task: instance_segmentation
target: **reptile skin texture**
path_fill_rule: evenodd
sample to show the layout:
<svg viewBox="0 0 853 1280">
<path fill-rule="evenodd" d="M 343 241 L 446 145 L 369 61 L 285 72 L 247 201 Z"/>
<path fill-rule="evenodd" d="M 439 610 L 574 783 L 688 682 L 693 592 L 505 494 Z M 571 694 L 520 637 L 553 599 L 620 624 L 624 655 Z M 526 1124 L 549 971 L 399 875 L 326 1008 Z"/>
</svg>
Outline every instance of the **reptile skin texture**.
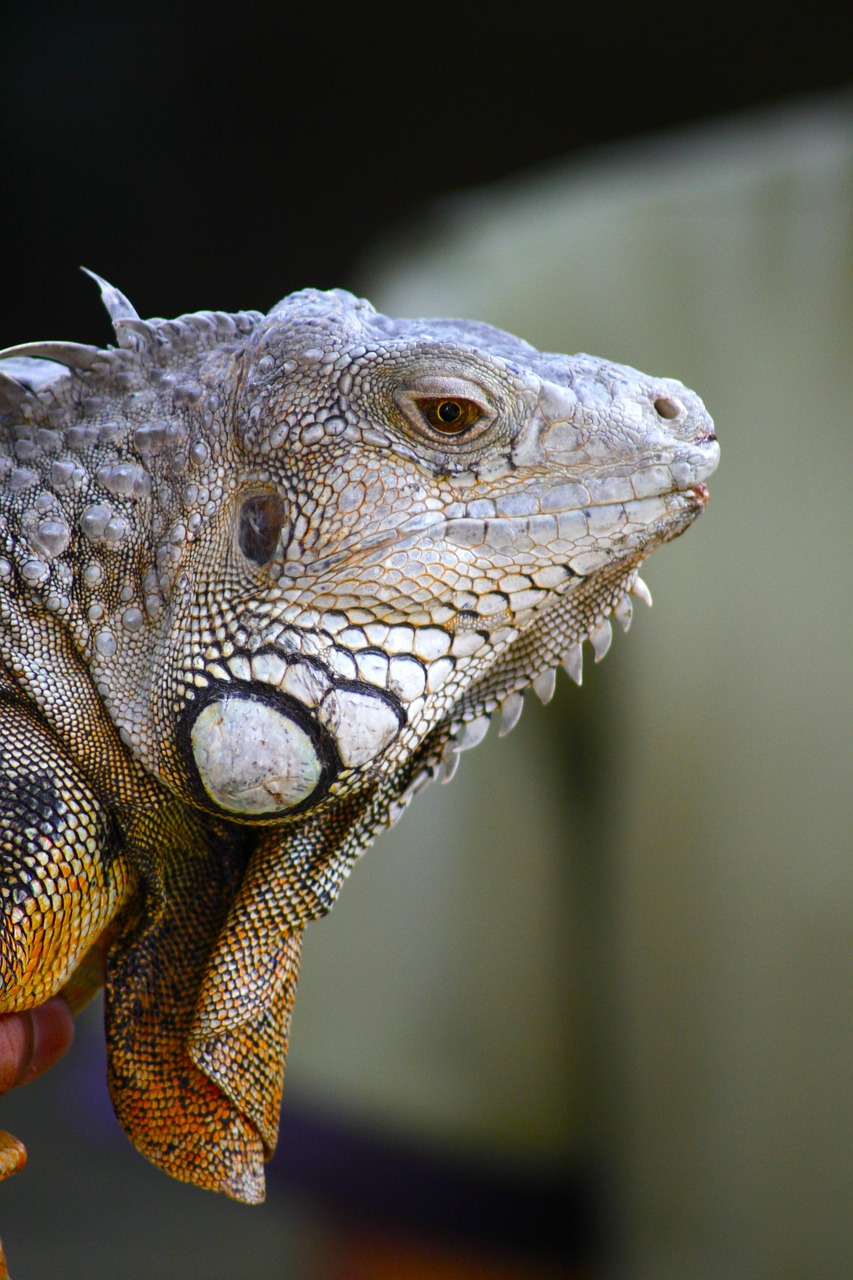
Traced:
<svg viewBox="0 0 853 1280">
<path fill-rule="evenodd" d="M 61 991 L 76 1010 L 103 983 L 111 1097 L 124 1129 L 144 1156 L 175 1177 L 254 1203 L 264 1198 L 264 1165 L 274 1148 L 303 927 L 329 910 L 353 862 L 421 787 L 481 740 L 495 711 L 510 730 L 529 686 L 547 702 L 560 664 L 580 684 L 584 642 L 600 660 L 610 643 L 612 617 L 627 629 L 633 597 L 649 598 L 637 569 L 656 547 L 682 533 L 703 509 L 719 451 L 702 401 L 680 383 L 592 357 L 546 354 L 488 325 L 459 320 L 391 320 L 345 291 L 299 291 L 265 314 L 207 312 L 143 322 L 121 292 L 98 280 L 117 338 L 107 349 L 64 342 L 29 343 L 0 353 L 0 822 L 0 1011 L 27 1009 Z M 0 1164 L 9 1173 L 23 1161 L 21 1144 L 6 1134 Z"/>
</svg>

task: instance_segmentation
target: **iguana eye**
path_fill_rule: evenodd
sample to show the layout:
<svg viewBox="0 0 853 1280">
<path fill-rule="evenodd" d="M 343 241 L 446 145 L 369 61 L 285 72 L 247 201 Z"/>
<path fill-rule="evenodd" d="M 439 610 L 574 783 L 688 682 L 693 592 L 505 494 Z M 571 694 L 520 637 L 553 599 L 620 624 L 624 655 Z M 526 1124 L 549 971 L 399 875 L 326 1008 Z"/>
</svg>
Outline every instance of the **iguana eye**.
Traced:
<svg viewBox="0 0 853 1280">
<path fill-rule="evenodd" d="M 418 398 L 416 402 L 423 413 L 430 426 L 444 434 L 451 435 L 458 435 L 474 423 L 483 413 L 482 407 L 475 401 L 463 398 Z"/>
<path fill-rule="evenodd" d="M 246 558 L 259 566 L 265 565 L 272 557 L 276 549 L 284 523 L 284 509 L 282 501 L 278 494 L 270 492 L 253 495 L 246 499 L 240 508 L 238 538 L 240 549 Z"/>
</svg>

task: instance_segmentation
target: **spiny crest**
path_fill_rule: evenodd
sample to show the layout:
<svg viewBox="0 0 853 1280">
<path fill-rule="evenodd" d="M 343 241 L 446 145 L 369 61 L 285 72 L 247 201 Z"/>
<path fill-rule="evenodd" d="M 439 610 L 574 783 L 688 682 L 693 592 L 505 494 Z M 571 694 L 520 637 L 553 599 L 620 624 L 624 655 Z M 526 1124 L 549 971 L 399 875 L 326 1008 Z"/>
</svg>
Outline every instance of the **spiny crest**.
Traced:
<svg viewBox="0 0 853 1280">
<path fill-rule="evenodd" d="M 245 338 L 263 317 L 259 312 L 238 312 L 200 311 L 169 320 L 158 318 L 142 320 L 125 295 L 94 272 L 83 268 L 99 287 L 116 336 L 117 346 L 101 347 L 64 341 L 35 341 L 0 350 L 0 411 L 50 425 L 49 413 L 66 408 L 70 411 L 82 396 L 97 394 L 123 394 L 153 377 L 161 377 L 172 367 L 179 367 L 194 356 Z M 46 361 L 58 368 L 43 373 L 37 365 Z M 68 370 L 72 376 L 63 378 L 61 370 Z"/>
</svg>

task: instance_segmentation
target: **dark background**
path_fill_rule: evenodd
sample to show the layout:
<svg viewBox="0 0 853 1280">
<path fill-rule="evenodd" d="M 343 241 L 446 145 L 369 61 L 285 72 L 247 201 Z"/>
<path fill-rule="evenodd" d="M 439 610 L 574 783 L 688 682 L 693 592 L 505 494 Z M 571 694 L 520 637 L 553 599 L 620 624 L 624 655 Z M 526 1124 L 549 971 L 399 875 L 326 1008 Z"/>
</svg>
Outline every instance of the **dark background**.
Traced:
<svg viewBox="0 0 853 1280">
<path fill-rule="evenodd" d="M 0 346 L 42 337 L 107 342 L 111 333 L 94 286 L 77 269 L 83 263 L 123 288 L 143 315 L 172 315 L 199 308 L 267 308 L 288 291 L 305 285 L 361 287 L 361 262 L 386 233 L 428 218 L 440 197 L 611 143 L 849 85 L 853 75 L 845 6 L 800 8 L 795 18 L 764 4 L 657 7 L 644 4 L 473 6 L 363 4 L 342 10 L 286 4 L 78 3 L 10 4 L 0 0 L 0 247 L 2 251 Z M 334 1188 L 336 1170 L 354 1168 L 365 1183 L 366 1154 L 338 1134 L 316 1141 L 324 1119 L 302 1115 L 286 1107 L 282 1149 L 294 1182 Z M 163 1198 L 197 1252 L 201 1229 L 187 1230 L 191 1192 L 150 1173 Z M 79 1056 L 68 1068 L 74 1096 L 88 1098 L 82 1078 L 101 1082 L 84 1118 L 107 1112 L 101 1064 L 95 1074 Z M 42 1153 L 33 1143 L 32 1177 L 52 1174 L 48 1140 Z M 576 1201 L 556 1189 L 580 1220 L 589 1183 L 581 1181 Z M 548 1192 L 532 1186 L 541 1216 L 521 1213 L 539 1232 Z M 205 1231 L 219 1248 L 213 1215 L 199 1208 Z M 33 1202 L 32 1183 L 21 1182 L 18 1195 Z M 215 1222 L 239 1221 L 226 1204 Z M 125 1197 L 128 1183 L 115 1178 L 115 1198 Z M 79 1111 L 59 1098 L 68 1116 Z"/>
<path fill-rule="evenodd" d="M 853 72 L 843 5 L 833 5 L 834 17 L 811 5 L 793 17 L 764 4 L 662 7 L 638 3 L 496 6 L 359 4 L 340 9 L 296 4 L 64 3 L 0 4 L 0 237 L 3 264 L 0 345 L 47 337 L 103 342 L 110 336 L 95 290 L 76 270 L 82 262 L 122 287 L 143 315 L 171 315 L 200 308 L 266 308 L 295 287 L 357 285 L 359 257 L 385 230 L 416 218 L 442 194 L 490 181 L 588 147 L 846 83 Z"/>
</svg>

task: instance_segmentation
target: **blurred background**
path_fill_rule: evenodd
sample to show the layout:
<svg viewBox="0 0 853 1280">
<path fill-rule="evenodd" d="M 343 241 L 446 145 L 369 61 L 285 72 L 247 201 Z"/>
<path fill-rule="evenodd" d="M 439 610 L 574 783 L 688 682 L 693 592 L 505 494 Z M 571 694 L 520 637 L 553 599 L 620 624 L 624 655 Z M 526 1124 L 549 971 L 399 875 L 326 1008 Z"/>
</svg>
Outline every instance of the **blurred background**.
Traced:
<svg viewBox="0 0 853 1280">
<path fill-rule="evenodd" d="M 724 447 L 709 510 L 695 530 L 651 559 L 645 574 L 656 600 L 577 690 L 562 678 L 547 710 L 530 698 L 518 729 L 465 755 L 452 786 L 432 788 L 356 868 L 331 916 L 307 931 L 280 1134 L 265 1206 L 253 1210 L 170 1181 L 138 1157 L 111 1118 L 98 1006 L 85 1012 L 70 1056 L 44 1079 L 1 1100 L 0 1122 L 27 1140 L 31 1164 L 0 1191 L 0 1227 L 15 1277 L 322 1278 L 522 1277 L 791 1280 L 849 1276 L 853 1251 L 851 727 L 851 437 L 853 306 L 853 74 L 842 5 L 783 20 L 747 3 L 704 13 L 620 2 L 589 11 L 536 6 L 501 16 L 483 6 L 356 6 L 338 14 L 264 4 L 0 5 L 0 236 L 3 270 L 0 346 L 38 337 L 107 342 L 111 332 L 80 262 L 113 280 L 145 315 L 268 306 L 301 285 L 352 287 L 392 314 L 460 314 L 494 322 L 549 350 L 586 350 L 686 381 L 705 397 Z"/>
</svg>

